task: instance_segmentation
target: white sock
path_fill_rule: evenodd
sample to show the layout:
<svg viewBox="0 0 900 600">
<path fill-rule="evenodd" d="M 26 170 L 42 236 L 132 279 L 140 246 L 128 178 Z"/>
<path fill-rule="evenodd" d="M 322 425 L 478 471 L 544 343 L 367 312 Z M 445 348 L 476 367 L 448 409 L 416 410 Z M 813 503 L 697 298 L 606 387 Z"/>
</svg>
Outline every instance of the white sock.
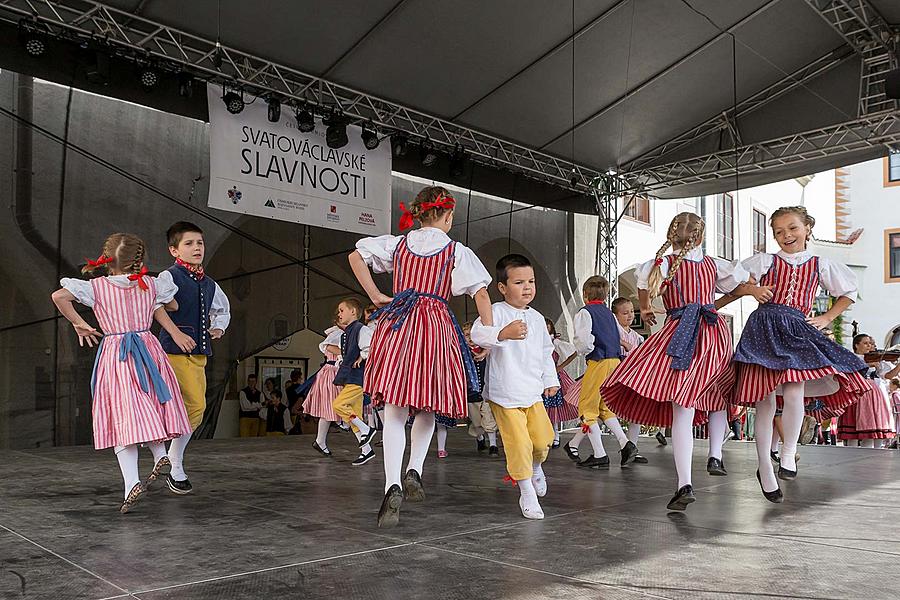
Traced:
<svg viewBox="0 0 900 600">
<path fill-rule="evenodd" d="M 784 437 L 782 441 L 781 466 L 788 470 L 797 471 L 795 459 L 798 441 L 804 417 L 804 382 L 792 382 L 783 384 L 784 405 L 783 409 L 782 422 Z"/>
<path fill-rule="evenodd" d="M 350 423 L 356 426 L 359 431 L 363 435 L 367 435 L 370 429 L 368 425 L 358 417 L 355 416 L 350 419 Z"/>
<path fill-rule="evenodd" d="M 370 453 L 372 450 L 372 448 L 370 444 L 365 444 L 360 450 L 361 455 L 366 455 Z"/>
<path fill-rule="evenodd" d="M 133 444 L 128 446 L 115 446 L 114 450 L 117 458 L 124 483 L 124 493 L 123 498 L 126 498 L 132 489 L 140 480 L 138 469 L 138 446 Z"/>
<path fill-rule="evenodd" d="M 599 458 L 605 457 L 607 455 L 604 447 L 603 446 L 600 426 L 597 422 L 591 425 L 587 436 L 592 446 L 594 457 Z"/>
<path fill-rule="evenodd" d="M 571 438 L 567 444 L 571 449 L 578 450 L 582 441 L 587 435 L 579 429 L 575 435 Z"/>
<path fill-rule="evenodd" d="M 603 421 L 612 434 L 615 436 L 621 448 L 623 448 L 627 443 L 629 441 L 617 417 L 613 417 Z"/>
<path fill-rule="evenodd" d="M 152 453 L 154 460 L 154 464 L 158 463 L 162 458 L 166 456 L 166 448 L 164 442 L 148 442 L 148 446 Z"/>
<path fill-rule="evenodd" d="M 327 436 L 331 422 L 323 418 L 318 419 L 318 426 L 316 440 L 315 440 L 321 449 L 326 450 L 327 448 Z"/>
<path fill-rule="evenodd" d="M 420 411 L 416 416 L 412 426 L 410 436 L 411 440 L 409 461 L 407 465 L 407 470 L 415 470 L 421 477 L 423 473 L 424 462 L 430 446 L 435 427 L 434 414 L 433 412 Z"/>
<path fill-rule="evenodd" d="M 554 428 L 554 438 L 553 442 L 554 444 L 558 444 L 560 439 L 559 432 L 558 430 Z"/>
<path fill-rule="evenodd" d="M 767 492 L 775 491 L 779 487 L 775 475 L 773 466 L 770 459 L 770 455 L 774 431 L 773 422 L 775 410 L 775 396 L 774 391 L 766 398 L 757 402 L 756 407 L 756 446 L 758 457 L 758 467 L 763 490 Z"/>
<path fill-rule="evenodd" d="M 494 447 L 498 446 L 497 441 L 497 433 L 495 432 L 487 432 L 488 437 L 489 441 L 489 446 Z"/>
<path fill-rule="evenodd" d="M 636 445 L 640 434 L 641 425 L 636 423 L 629 423 L 627 434 L 628 441 L 630 441 Z"/>
<path fill-rule="evenodd" d="M 539 503 L 537 493 L 531 479 L 518 480 L 517 484 L 520 490 L 520 498 L 519 502 L 522 513 L 526 518 L 537 519 L 543 519 L 544 515 Z"/>
<path fill-rule="evenodd" d="M 446 427 L 442 425 L 436 426 L 437 447 L 438 451 L 446 451 L 446 444 L 447 436 L 448 432 Z"/>
<path fill-rule="evenodd" d="M 772 447 L 770 448 L 771 452 L 777 452 L 779 448 L 780 437 L 777 431 L 774 427 L 774 420 L 773 423 L 773 427 L 772 440 L 770 446 Z M 783 421 L 782 424 L 783 426 Z"/>
<path fill-rule="evenodd" d="M 538 462 L 533 462 L 533 473 L 531 481 L 538 497 L 542 497 L 546 495 L 547 491 L 547 480 L 544 472 L 542 468 L 542 464 Z"/>
<path fill-rule="evenodd" d="M 677 489 L 692 483 L 691 474 L 693 443 L 693 422 L 695 409 L 682 407 L 676 403 L 672 403 L 673 413 L 672 438 L 674 457 L 678 479 Z"/>
<path fill-rule="evenodd" d="M 860 440 L 856 440 L 854 439 L 852 440 L 845 440 L 844 442 L 844 446 L 847 447 L 856 447 L 860 445 Z"/>
<path fill-rule="evenodd" d="M 187 433 L 177 438 L 173 439 L 169 447 L 168 454 L 171 464 L 171 475 L 174 480 L 179 481 L 183 481 L 188 478 L 183 468 L 184 452 L 191 439 L 192 433 Z"/>
<path fill-rule="evenodd" d="M 873 439 L 862 439 L 864 440 L 859 440 L 859 445 L 860 447 L 871 448 L 875 448 L 874 444 L 875 440 Z M 782 464 L 784 463 L 784 459 L 782 457 Z"/>
<path fill-rule="evenodd" d="M 393 485 L 401 486 L 402 475 L 401 471 L 403 457 L 406 445 L 406 431 L 405 427 L 409 412 L 408 407 L 401 407 L 390 404 L 385 405 L 383 430 L 382 434 L 385 478 L 385 493 Z"/>
<path fill-rule="evenodd" d="M 479 434 L 476 439 L 479 443 L 480 442 L 484 441 L 484 436 L 483 434 Z"/>
<path fill-rule="evenodd" d="M 709 421 L 708 425 L 709 439 L 709 450 L 708 457 L 722 459 L 722 449 L 724 441 L 725 433 L 728 427 L 727 422 L 726 410 L 722 410 L 709 413 Z"/>
</svg>

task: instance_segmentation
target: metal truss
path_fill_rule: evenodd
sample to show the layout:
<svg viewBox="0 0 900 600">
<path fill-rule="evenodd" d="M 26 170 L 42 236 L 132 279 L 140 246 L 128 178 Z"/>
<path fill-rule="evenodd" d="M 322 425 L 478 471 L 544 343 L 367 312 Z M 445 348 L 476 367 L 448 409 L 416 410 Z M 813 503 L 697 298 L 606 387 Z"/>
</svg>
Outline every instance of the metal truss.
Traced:
<svg viewBox="0 0 900 600">
<path fill-rule="evenodd" d="M 612 299 L 618 297 L 617 236 L 617 225 L 622 216 L 618 211 L 619 198 L 624 194 L 624 179 L 615 175 L 600 175 L 591 181 L 590 185 L 595 204 L 595 209 L 598 216 L 598 226 L 595 265 L 595 272 L 606 278 L 609 283 L 609 290 L 608 297 Z"/>
<path fill-rule="evenodd" d="M 451 152 L 461 147 L 471 159 L 491 166 L 507 168 L 558 186 L 586 190 L 589 182 L 600 173 L 595 169 L 403 106 L 323 79 L 164 25 L 92 0 L 0 0 L 0 19 L 16 22 L 23 18 L 33 20 L 53 34 L 95 44 L 121 57 L 156 65 L 159 69 L 185 70 L 200 78 L 264 97 L 274 96 L 285 102 L 304 103 L 323 114 L 341 113 L 352 122 L 370 123 L 388 132 L 402 132 L 414 141 L 428 141 L 436 147 Z"/>
</svg>

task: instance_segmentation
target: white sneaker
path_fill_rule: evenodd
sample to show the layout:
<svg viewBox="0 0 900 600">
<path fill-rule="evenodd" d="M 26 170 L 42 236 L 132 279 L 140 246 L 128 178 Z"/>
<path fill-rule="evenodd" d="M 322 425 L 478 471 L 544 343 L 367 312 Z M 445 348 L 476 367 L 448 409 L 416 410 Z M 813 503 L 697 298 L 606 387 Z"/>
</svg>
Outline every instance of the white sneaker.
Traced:
<svg viewBox="0 0 900 600">
<path fill-rule="evenodd" d="M 538 497 L 543 497 L 546 495 L 548 487 L 546 475 L 539 476 L 534 476 L 531 480 L 534 486 L 536 493 Z"/>
<path fill-rule="evenodd" d="M 536 496 L 520 496 L 519 505 L 524 517 L 529 519 L 540 520 L 544 518 L 544 514 L 540 506 Z"/>
</svg>

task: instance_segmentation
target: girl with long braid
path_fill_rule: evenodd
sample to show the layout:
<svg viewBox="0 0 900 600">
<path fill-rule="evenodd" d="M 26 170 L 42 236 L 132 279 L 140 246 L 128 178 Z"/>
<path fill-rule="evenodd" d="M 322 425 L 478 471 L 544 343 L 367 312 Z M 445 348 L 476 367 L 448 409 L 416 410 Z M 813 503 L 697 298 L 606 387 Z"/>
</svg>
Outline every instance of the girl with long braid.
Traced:
<svg viewBox="0 0 900 600">
<path fill-rule="evenodd" d="M 692 425 L 706 421 L 705 412 L 710 412 L 710 454 L 707 467 L 710 474 L 725 475 L 721 448 L 727 426 L 725 412 L 735 380 L 735 372 L 731 362 L 733 348 L 729 326 L 717 313 L 714 304 L 714 292 L 734 292 L 748 281 L 750 275 L 739 265 L 704 255 L 701 248 L 705 232 L 705 222 L 696 214 L 684 212 L 675 216 L 668 229 L 666 241 L 653 259 L 643 264 L 636 272 L 641 317 L 652 326 L 657 322 L 650 301 L 661 295 L 668 316 L 664 326 L 630 354 L 601 387 L 601 394 L 612 411 L 631 422 L 672 428 L 673 449 L 678 478 L 677 491 L 666 507 L 670 510 L 683 510 L 695 500 L 691 478 L 693 439 Z"/>
</svg>

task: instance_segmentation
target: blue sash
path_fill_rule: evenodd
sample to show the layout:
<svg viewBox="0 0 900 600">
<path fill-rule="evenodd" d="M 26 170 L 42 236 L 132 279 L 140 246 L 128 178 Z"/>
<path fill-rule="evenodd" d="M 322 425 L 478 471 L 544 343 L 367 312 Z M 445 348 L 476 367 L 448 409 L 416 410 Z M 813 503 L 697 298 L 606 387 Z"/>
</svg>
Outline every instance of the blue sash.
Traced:
<svg viewBox="0 0 900 600">
<path fill-rule="evenodd" d="M 103 346 L 103 341 L 109 336 L 123 336 L 119 351 L 119 360 L 123 362 L 127 361 L 129 354 L 134 360 L 134 366 L 141 388 L 145 393 L 149 393 L 151 383 L 155 391 L 160 404 L 164 404 L 172 398 L 171 392 L 166 384 L 145 343 L 139 334 L 150 331 L 147 329 L 139 331 L 119 333 L 111 333 L 105 334 L 98 347 L 91 379 L 92 394 L 95 389 L 97 367 Z"/>
</svg>

